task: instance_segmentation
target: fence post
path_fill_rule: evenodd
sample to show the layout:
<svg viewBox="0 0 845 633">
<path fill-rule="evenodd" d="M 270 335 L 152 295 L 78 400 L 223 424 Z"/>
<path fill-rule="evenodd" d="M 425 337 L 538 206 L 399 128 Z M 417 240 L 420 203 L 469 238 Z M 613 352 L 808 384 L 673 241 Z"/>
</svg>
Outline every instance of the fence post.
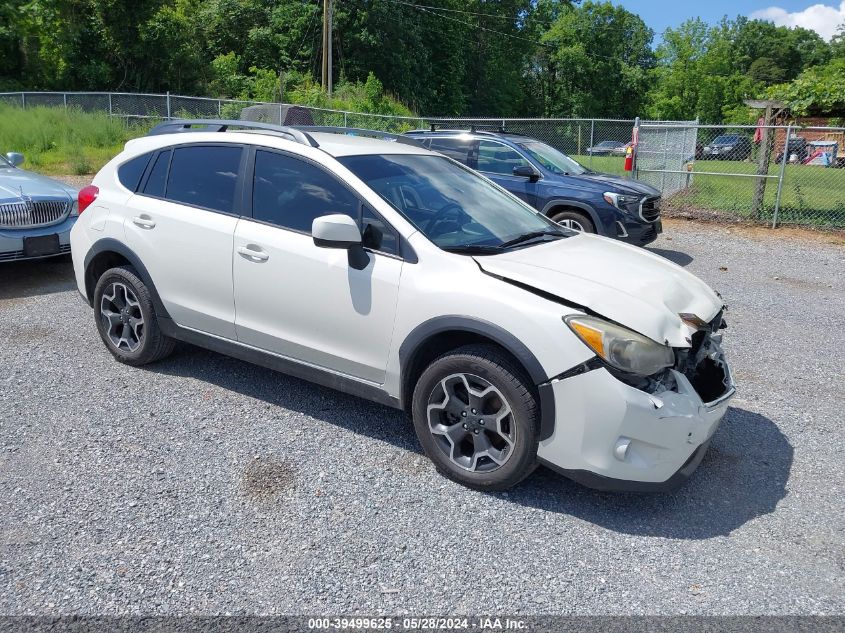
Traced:
<svg viewBox="0 0 845 633">
<path fill-rule="evenodd" d="M 343 116 L 343 123 L 344 127 L 348 127 L 348 113 L 344 111 Z"/>
<path fill-rule="evenodd" d="M 112 95 L 111 91 L 110 93 L 109 91 L 108 95 L 109 115 L 110 117 L 113 116 Z"/>
<path fill-rule="evenodd" d="M 63 101 L 65 110 L 67 110 L 67 93 L 63 93 Z"/>
<path fill-rule="evenodd" d="M 283 107 L 281 103 L 279 105 L 279 125 L 284 125 Z"/>
<path fill-rule="evenodd" d="M 218 105 L 218 119 L 222 119 L 222 102 L 219 98 L 217 101 Z"/>
<path fill-rule="evenodd" d="M 170 91 L 167 91 L 166 96 L 166 104 L 167 118 L 170 119 L 171 117 L 171 102 Z"/>
<path fill-rule="evenodd" d="M 594 147 L 594 137 L 595 119 L 591 119 L 590 143 L 588 149 Z M 593 152 L 590 150 L 589 161 L 590 168 L 592 168 L 593 160 Z"/>
<path fill-rule="evenodd" d="M 25 109 L 26 105 L 25 94 L 23 91 L 21 94 L 22 104 L 22 108 Z"/>
<path fill-rule="evenodd" d="M 785 168 L 789 153 L 789 143 L 792 127 L 791 122 L 787 127 L 782 159 L 780 167 L 773 218 L 772 227 L 773 229 L 777 227 L 777 223 L 781 198 L 783 184 L 785 173 Z"/>
<path fill-rule="evenodd" d="M 638 159 L 639 137 L 641 121 L 637 115 L 634 120 L 634 126 L 632 132 L 632 150 L 633 154 L 632 156 L 631 177 L 636 180 L 639 176 L 638 171 Z"/>
</svg>

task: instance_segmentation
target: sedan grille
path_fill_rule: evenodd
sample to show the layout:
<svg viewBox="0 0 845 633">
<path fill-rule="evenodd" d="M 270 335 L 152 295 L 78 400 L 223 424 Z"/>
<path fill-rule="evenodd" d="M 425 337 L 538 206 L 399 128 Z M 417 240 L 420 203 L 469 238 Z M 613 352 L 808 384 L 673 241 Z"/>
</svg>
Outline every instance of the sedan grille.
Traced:
<svg viewBox="0 0 845 633">
<path fill-rule="evenodd" d="M 68 214 L 70 205 L 67 200 L 27 200 L 25 201 L 0 204 L 0 228 L 34 228 L 54 224 L 64 219 Z"/>
<path fill-rule="evenodd" d="M 650 198 L 646 198 L 641 202 L 640 209 L 640 216 L 644 222 L 654 222 L 660 218 L 660 204 L 661 200 L 660 197 L 652 197 Z"/>
</svg>

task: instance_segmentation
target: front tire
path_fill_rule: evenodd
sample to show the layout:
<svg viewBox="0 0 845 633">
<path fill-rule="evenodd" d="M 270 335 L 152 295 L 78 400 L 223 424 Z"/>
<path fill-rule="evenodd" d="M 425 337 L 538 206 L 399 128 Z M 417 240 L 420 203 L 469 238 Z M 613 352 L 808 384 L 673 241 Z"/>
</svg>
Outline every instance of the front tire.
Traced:
<svg viewBox="0 0 845 633">
<path fill-rule="evenodd" d="M 412 411 L 416 433 L 426 453 L 441 474 L 459 483 L 475 489 L 493 491 L 511 488 L 531 473 L 537 465 L 539 406 L 531 382 L 520 367 L 506 354 L 492 345 L 468 345 L 449 352 L 436 359 L 423 372 L 414 389 Z"/>
<path fill-rule="evenodd" d="M 172 353 L 176 342 L 162 333 L 159 326 L 149 290 L 132 266 L 120 266 L 108 270 L 100 277 L 94 291 L 94 304 L 96 325 L 99 333 L 108 350 L 119 362 L 134 366 L 140 366 L 160 360 Z"/>
<path fill-rule="evenodd" d="M 564 227 L 586 233 L 596 234 L 596 229 L 590 218 L 585 214 L 577 211 L 567 210 L 562 211 L 551 214 L 550 219 Z"/>
</svg>

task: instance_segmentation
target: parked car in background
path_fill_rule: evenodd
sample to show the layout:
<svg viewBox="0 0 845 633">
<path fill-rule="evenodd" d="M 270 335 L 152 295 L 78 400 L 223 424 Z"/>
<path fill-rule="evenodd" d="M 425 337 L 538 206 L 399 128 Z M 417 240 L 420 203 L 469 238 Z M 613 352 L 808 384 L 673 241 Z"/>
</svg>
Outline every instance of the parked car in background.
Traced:
<svg viewBox="0 0 845 633">
<path fill-rule="evenodd" d="M 586 154 L 594 156 L 614 154 L 619 155 L 624 155 L 627 145 L 626 143 L 619 141 L 607 140 L 601 142 L 594 146 L 587 148 Z"/>
<path fill-rule="evenodd" d="M 661 193 L 650 185 L 635 180 L 591 171 L 573 159 L 541 141 L 513 133 L 477 131 L 443 130 L 439 131 L 413 131 L 405 134 L 422 142 L 426 147 L 444 154 L 478 171 L 556 222 L 568 228 L 615 238 L 637 245 L 644 245 L 653 241 L 662 230 L 660 211 Z"/>
<path fill-rule="evenodd" d="M 0 261 L 43 258 L 70 253 L 69 233 L 78 215 L 77 190 L 56 180 L 24 170 L 19 167 L 25 160 L 22 154 L 12 152 L 0 157 Z"/>
<path fill-rule="evenodd" d="M 180 339 L 409 412 L 422 447 L 441 473 L 474 489 L 501 490 L 517 484 L 542 462 L 591 487 L 642 491 L 675 489 L 698 467 L 736 389 L 721 347 L 724 301 L 701 280 L 659 255 L 561 227 L 474 171 L 405 137 L 370 131 L 287 127 L 239 121 L 168 121 L 132 142 L 81 191 L 80 217 L 71 234 L 77 288 L 93 309 L 93 322 L 109 352 L 120 362 L 135 367 L 164 358 Z M 279 445 L 290 429 L 280 426 Z"/>
<path fill-rule="evenodd" d="M 751 157 L 752 150 L 752 142 L 748 137 L 738 134 L 726 134 L 718 136 L 711 142 L 703 146 L 701 159 L 745 160 Z"/>
<path fill-rule="evenodd" d="M 803 137 L 793 136 L 786 142 L 787 160 L 792 161 L 794 155 L 794 162 L 802 163 L 808 157 L 809 153 L 807 139 Z M 775 163 L 781 163 L 784 157 L 784 151 L 782 148 L 775 156 Z"/>
</svg>

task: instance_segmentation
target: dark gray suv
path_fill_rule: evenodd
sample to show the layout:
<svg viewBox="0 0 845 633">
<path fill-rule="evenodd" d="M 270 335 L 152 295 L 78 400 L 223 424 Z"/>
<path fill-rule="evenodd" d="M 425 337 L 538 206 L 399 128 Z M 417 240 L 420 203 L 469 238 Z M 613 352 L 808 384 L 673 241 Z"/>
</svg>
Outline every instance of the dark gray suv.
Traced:
<svg viewBox="0 0 845 633">
<path fill-rule="evenodd" d="M 406 133 L 432 150 L 442 153 L 480 172 L 510 192 L 518 196 L 561 225 L 590 233 L 595 233 L 638 245 L 644 245 L 654 241 L 662 229 L 660 217 L 660 191 L 643 182 L 592 171 L 548 144 L 532 138 L 512 133 L 500 132 L 445 130 L 429 131 L 419 130 Z"/>
</svg>

